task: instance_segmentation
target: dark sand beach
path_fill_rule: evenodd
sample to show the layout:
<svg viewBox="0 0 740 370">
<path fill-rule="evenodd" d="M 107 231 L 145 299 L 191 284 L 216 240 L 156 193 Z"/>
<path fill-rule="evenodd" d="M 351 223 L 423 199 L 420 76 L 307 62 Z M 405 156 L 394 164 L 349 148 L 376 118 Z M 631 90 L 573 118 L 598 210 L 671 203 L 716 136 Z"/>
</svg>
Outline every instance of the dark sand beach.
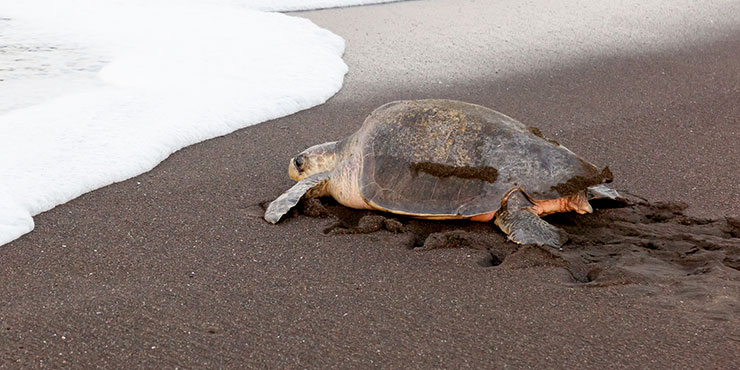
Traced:
<svg viewBox="0 0 740 370">
<path fill-rule="evenodd" d="M 740 28 L 713 32 L 660 49 L 582 57 L 555 67 L 500 71 L 483 60 L 438 66 L 422 47 L 405 50 L 392 40 L 400 34 L 423 41 L 435 22 L 423 18 L 424 2 L 405 3 L 298 13 L 347 39 L 346 61 L 350 68 L 343 89 L 326 104 L 183 149 L 146 174 L 90 193 L 35 217 L 36 230 L 0 248 L 0 367 L 109 368 L 133 367 L 156 368 L 542 368 L 729 369 L 738 365 L 740 346 L 740 163 Z M 615 176 L 614 188 L 632 195 L 630 204 L 600 203 L 593 215 L 549 217 L 572 236 L 562 250 L 514 246 L 493 225 L 452 222 L 424 222 L 398 218 L 407 232 L 378 231 L 370 234 L 324 234 L 325 229 L 350 227 L 371 212 L 349 211 L 326 199 L 320 202 L 329 214 L 319 217 L 296 211 L 276 226 L 260 219 L 260 204 L 273 199 L 292 184 L 285 171 L 289 158 L 310 145 L 343 137 L 355 131 L 369 112 L 390 100 L 445 97 L 488 106 L 533 126 L 599 166 L 609 165 Z M 448 79 L 435 81 L 415 68 L 428 62 L 431 70 L 448 68 Z M 391 65 L 385 61 L 401 54 L 423 56 Z M 450 2 L 440 2 L 436 11 L 449 11 Z"/>
</svg>

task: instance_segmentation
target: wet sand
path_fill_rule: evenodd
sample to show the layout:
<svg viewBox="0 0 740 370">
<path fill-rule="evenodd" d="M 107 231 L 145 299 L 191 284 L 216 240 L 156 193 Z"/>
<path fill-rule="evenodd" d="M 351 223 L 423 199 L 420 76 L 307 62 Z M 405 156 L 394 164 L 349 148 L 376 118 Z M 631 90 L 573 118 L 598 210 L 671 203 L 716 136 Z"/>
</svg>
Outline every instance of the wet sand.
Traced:
<svg viewBox="0 0 740 370">
<path fill-rule="evenodd" d="M 732 217 L 740 216 L 740 121 L 740 32 L 731 30 L 675 47 L 626 55 L 582 58 L 563 67 L 497 76 L 485 63 L 452 69 L 443 84 L 415 75 L 398 80 L 383 80 L 382 57 L 358 53 L 352 46 L 363 41 L 361 16 L 384 15 L 369 23 L 402 18 L 423 2 L 330 10 L 302 14 L 347 39 L 350 73 L 341 92 L 322 106 L 186 148 L 145 175 L 95 191 L 36 217 L 36 230 L 0 250 L 0 367 L 119 367 L 134 364 L 144 367 L 233 367 L 284 368 L 369 367 L 424 368 L 436 367 L 659 368 L 732 368 L 740 348 L 740 274 L 738 270 L 738 231 Z M 288 158 L 310 145 L 340 138 L 356 130 L 370 110 L 390 100 L 429 97 L 458 99 L 489 106 L 533 126 L 600 166 L 608 165 L 615 173 L 615 188 L 634 195 L 630 204 L 600 204 L 595 214 L 577 217 L 568 214 L 547 219 L 570 233 L 571 241 L 560 251 L 511 245 L 492 225 L 452 222 L 430 223 L 399 218 L 404 232 L 379 231 L 367 234 L 336 234 L 325 230 L 351 227 L 368 213 L 347 210 L 326 199 L 320 203 L 327 213 L 296 212 L 275 227 L 259 219 L 259 204 L 275 197 L 292 184 L 285 174 Z M 370 29 L 392 40 L 394 27 Z M 417 37 L 425 31 L 423 20 L 419 24 Z"/>
</svg>

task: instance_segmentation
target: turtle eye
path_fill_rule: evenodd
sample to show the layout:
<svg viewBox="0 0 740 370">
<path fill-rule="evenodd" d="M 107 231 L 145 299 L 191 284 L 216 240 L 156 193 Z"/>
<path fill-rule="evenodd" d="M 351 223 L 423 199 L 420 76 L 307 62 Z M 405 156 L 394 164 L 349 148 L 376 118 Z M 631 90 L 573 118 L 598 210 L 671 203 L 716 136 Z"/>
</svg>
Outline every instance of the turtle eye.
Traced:
<svg viewBox="0 0 740 370">
<path fill-rule="evenodd" d="M 300 154 L 294 158 L 294 163 L 296 167 L 296 168 L 300 170 L 304 163 L 305 159 L 303 154 Z"/>
</svg>

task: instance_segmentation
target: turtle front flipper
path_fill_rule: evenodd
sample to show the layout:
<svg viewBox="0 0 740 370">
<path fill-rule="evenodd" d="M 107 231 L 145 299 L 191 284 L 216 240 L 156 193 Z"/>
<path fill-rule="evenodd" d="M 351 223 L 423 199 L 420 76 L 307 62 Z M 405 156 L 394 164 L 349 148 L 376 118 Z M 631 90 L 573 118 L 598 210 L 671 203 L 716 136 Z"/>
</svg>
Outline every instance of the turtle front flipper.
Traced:
<svg viewBox="0 0 740 370">
<path fill-rule="evenodd" d="M 265 220 L 273 224 L 278 222 L 282 216 L 286 214 L 289 210 L 295 206 L 304 195 L 311 197 L 317 197 L 323 195 L 323 190 L 330 177 L 330 172 L 322 172 L 308 177 L 298 182 L 272 202 L 268 206 L 264 216 Z"/>
<path fill-rule="evenodd" d="M 503 231 L 507 234 L 508 239 L 518 244 L 526 244 L 545 245 L 558 248 L 568 240 L 567 235 L 560 229 L 548 223 L 531 211 L 526 208 L 513 210 L 503 209 L 497 213 L 494 223 Z"/>
</svg>

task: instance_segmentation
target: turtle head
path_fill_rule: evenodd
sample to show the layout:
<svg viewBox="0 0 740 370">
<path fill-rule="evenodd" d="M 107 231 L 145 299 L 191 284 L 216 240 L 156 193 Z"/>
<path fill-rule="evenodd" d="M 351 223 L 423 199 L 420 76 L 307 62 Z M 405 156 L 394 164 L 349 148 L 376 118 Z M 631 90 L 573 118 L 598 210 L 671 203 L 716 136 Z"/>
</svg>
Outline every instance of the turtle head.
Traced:
<svg viewBox="0 0 740 370">
<path fill-rule="evenodd" d="M 294 180 L 299 181 L 314 174 L 332 171 L 337 164 L 336 146 L 337 142 L 329 142 L 310 147 L 291 159 L 289 166 L 289 176 Z"/>
</svg>

